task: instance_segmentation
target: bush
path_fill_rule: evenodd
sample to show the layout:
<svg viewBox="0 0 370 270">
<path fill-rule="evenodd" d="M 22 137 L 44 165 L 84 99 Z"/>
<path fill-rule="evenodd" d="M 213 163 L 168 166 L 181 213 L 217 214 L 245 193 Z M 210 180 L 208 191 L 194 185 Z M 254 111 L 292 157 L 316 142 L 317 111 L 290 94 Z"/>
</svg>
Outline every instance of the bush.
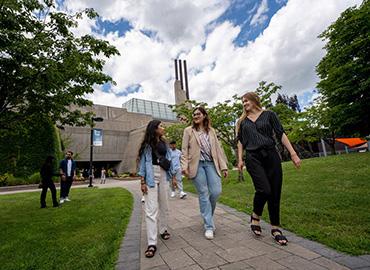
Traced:
<svg viewBox="0 0 370 270">
<path fill-rule="evenodd" d="M 26 181 L 30 184 L 36 184 L 41 182 L 41 177 L 39 172 L 37 172 L 28 177 L 28 181 Z"/>
<path fill-rule="evenodd" d="M 34 119 L 30 118 L 26 123 L 22 124 L 22 128 L 9 131 L 0 132 L 0 174 L 11 173 L 16 177 L 26 178 L 36 171 L 38 171 L 45 160 L 46 156 L 51 155 L 55 157 L 54 166 L 56 170 L 58 161 L 61 156 L 60 147 L 61 143 L 60 141 L 59 132 L 50 119 L 46 118 L 42 119 L 43 118 Z"/>
<path fill-rule="evenodd" d="M 0 186 L 12 186 L 17 185 L 26 184 L 26 183 L 25 179 L 21 178 L 17 178 L 13 176 L 14 175 L 10 173 L 6 173 L 2 175 L 0 175 Z"/>
<path fill-rule="evenodd" d="M 4 175 L 0 175 L 0 186 L 7 186 L 8 184 L 8 178 L 6 174 L 2 174 Z"/>
</svg>

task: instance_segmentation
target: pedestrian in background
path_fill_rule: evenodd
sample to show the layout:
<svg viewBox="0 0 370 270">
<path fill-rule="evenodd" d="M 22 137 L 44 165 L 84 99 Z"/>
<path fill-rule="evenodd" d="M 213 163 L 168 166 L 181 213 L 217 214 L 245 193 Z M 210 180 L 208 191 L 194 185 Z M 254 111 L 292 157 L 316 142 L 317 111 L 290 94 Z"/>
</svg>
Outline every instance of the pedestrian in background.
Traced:
<svg viewBox="0 0 370 270">
<path fill-rule="evenodd" d="M 106 171 L 104 167 L 103 167 L 101 171 L 101 182 L 99 183 L 104 184 L 105 184 L 106 180 Z"/>
<path fill-rule="evenodd" d="M 53 163 L 54 157 L 52 156 L 47 156 L 47 157 L 44 163 L 41 168 L 40 173 L 42 186 L 42 190 L 40 198 L 41 208 L 46 208 L 46 198 L 48 187 L 50 190 L 52 195 L 53 207 L 58 207 L 59 205 L 57 199 L 57 194 L 56 190 L 55 185 L 52 179 L 53 176 L 60 176 L 60 174 L 54 172 Z"/>
<path fill-rule="evenodd" d="M 184 199 L 187 195 L 183 190 L 182 176 L 181 165 L 180 163 L 181 159 L 181 151 L 177 149 L 176 145 L 176 141 L 172 141 L 170 142 L 171 154 L 171 161 L 173 164 L 174 169 L 175 173 L 174 175 L 176 179 L 176 186 L 173 181 L 170 181 L 171 196 L 172 198 L 176 196 L 176 188 L 178 189 L 179 193 L 179 198 Z"/>
<path fill-rule="evenodd" d="M 65 159 L 63 159 L 60 163 L 60 172 L 61 176 L 60 189 L 60 202 L 61 204 L 67 201 L 67 202 L 71 201 L 69 198 L 69 194 L 72 183 L 76 178 L 76 163 L 73 159 L 73 152 L 69 150 L 69 151 L 66 152 Z"/>
</svg>

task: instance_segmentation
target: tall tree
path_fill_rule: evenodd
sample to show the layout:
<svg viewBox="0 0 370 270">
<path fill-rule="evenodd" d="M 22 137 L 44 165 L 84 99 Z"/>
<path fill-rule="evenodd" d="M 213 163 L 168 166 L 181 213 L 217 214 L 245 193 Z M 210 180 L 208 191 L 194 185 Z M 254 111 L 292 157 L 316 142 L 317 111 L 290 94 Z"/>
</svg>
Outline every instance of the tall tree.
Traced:
<svg viewBox="0 0 370 270">
<path fill-rule="evenodd" d="M 102 72 L 104 61 L 101 56 L 108 57 L 119 54 L 117 49 L 106 41 L 100 40 L 88 35 L 76 37 L 70 29 L 76 27 L 84 14 L 91 18 L 95 18 L 99 15 L 91 9 L 71 15 L 60 12 L 55 9 L 53 0 L 15 0 L 0 2 L 0 130 L 9 130 L 14 129 L 14 125 L 27 122 L 30 116 L 48 117 L 53 123 L 85 125 L 91 116 L 76 109 L 80 106 L 92 105 L 92 103 L 85 99 L 85 95 L 94 91 L 92 86 L 108 82 L 112 82 L 112 78 Z"/>
<path fill-rule="evenodd" d="M 298 100 L 297 95 L 296 95 L 289 97 L 289 101 L 288 104 L 291 109 L 297 112 L 301 112 L 300 106 Z"/>
<path fill-rule="evenodd" d="M 328 42 L 325 46 L 327 53 L 320 62 L 317 67 L 318 74 L 321 79 L 317 86 L 321 94 L 330 111 L 330 123 L 343 135 L 360 135 L 365 136 L 370 134 L 370 70 L 370 40 L 369 36 L 370 30 L 370 0 L 365 0 L 358 8 L 352 7 L 343 12 L 340 17 L 319 36 L 319 37 Z"/>
<path fill-rule="evenodd" d="M 261 81 L 255 91 L 259 97 L 260 97 L 262 106 L 266 108 L 269 108 L 273 106 L 272 104 L 271 97 L 274 93 L 278 92 L 281 88 L 281 86 L 276 84 L 272 82 L 270 83 L 265 82 L 267 81 Z"/>
</svg>

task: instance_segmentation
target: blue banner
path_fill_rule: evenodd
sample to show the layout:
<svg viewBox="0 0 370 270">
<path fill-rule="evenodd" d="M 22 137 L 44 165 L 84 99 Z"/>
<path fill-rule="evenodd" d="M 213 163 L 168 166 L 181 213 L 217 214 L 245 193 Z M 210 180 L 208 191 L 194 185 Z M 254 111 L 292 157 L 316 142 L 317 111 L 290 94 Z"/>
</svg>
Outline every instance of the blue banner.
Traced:
<svg viewBox="0 0 370 270">
<path fill-rule="evenodd" d="M 101 129 L 93 129 L 93 146 L 103 146 L 103 130 Z"/>
</svg>

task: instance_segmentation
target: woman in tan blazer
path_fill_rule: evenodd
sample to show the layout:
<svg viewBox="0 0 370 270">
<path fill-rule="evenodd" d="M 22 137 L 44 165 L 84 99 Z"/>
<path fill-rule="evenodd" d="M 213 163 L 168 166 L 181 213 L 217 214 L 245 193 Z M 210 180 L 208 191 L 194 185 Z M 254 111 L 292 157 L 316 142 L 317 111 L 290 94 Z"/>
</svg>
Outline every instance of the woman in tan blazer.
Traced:
<svg viewBox="0 0 370 270">
<path fill-rule="evenodd" d="M 227 160 L 221 145 L 214 130 L 211 126 L 209 117 L 206 111 L 203 107 L 198 107 L 193 110 L 193 119 L 192 126 L 185 128 L 182 143 L 182 152 L 181 165 L 183 174 L 191 179 L 197 190 L 199 198 L 200 211 L 204 221 L 205 235 L 206 239 L 213 239 L 215 227 L 213 219 L 213 216 L 217 200 L 221 192 L 221 174 L 226 178 L 228 174 L 227 165 Z"/>
</svg>

